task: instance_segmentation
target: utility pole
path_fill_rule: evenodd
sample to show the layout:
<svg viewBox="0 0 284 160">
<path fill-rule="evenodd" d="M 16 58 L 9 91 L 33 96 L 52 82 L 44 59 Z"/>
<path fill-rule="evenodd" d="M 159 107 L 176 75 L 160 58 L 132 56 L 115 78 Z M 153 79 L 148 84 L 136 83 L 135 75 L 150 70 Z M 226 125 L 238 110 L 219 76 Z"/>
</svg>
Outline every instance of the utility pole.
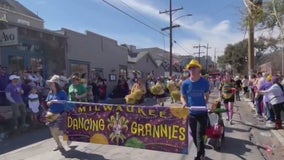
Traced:
<svg viewBox="0 0 284 160">
<path fill-rule="evenodd" d="M 201 63 L 200 60 L 200 54 L 205 52 L 200 52 L 200 49 L 201 47 L 205 48 L 207 47 L 203 45 L 202 47 L 199 43 L 199 45 L 197 46 L 193 46 L 193 48 L 198 48 L 198 54 L 197 52 L 198 56 L 198 60 L 200 64 Z"/>
<path fill-rule="evenodd" d="M 206 50 L 206 75 L 208 72 L 208 49 L 212 48 L 208 46 L 210 45 L 207 43 Z"/>
<path fill-rule="evenodd" d="M 169 6 L 169 10 L 167 10 L 159 13 L 161 14 L 168 13 L 170 18 L 170 26 L 165 28 L 160 29 L 163 31 L 164 31 L 169 29 L 170 31 L 170 37 L 169 42 L 170 40 L 169 44 L 170 42 L 170 76 L 172 76 L 172 60 L 173 62 L 172 58 L 173 60 L 172 53 L 173 55 L 172 50 L 173 44 L 172 33 L 172 29 L 178 27 L 180 27 L 180 25 L 173 25 L 173 21 L 172 16 L 174 13 L 175 12 L 179 10 L 182 10 L 183 8 L 172 9 L 172 0 L 168 1 L 170 2 Z"/>
<path fill-rule="evenodd" d="M 217 60 L 216 53 L 216 47 L 214 50 L 214 72 L 216 70 L 217 66 L 217 61 L 216 58 Z M 215 66 L 215 64 L 216 64 L 216 65 Z"/>
<path fill-rule="evenodd" d="M 248 43 L 248 71 L 249 79 L 253 78 L 252 77 L 252 74 L 254 70 L 254 26 L 253 17 L 254 9 L 253 9 L 254 7 L 253 0 L 250 0 L 250 3 L 248 5 L 248 19 L 249 27 L 248 25 L 249 30 Z"/>
</svg>

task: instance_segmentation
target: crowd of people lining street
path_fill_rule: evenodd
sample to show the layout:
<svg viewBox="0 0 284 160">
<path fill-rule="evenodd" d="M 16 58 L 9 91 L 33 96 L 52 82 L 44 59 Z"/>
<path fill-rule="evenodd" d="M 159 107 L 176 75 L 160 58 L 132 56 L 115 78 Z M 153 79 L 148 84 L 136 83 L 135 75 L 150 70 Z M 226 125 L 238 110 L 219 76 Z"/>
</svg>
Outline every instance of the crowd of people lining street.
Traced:
<svg viewBox="0 0 284 160">
<path fill-rule="evenodd" d="M 187 71 L 182 74 L 169 77 L 153 75 L 155 73 L 149 73 L 144 79 L 139 71 L 133 71 L 131 79 L 120 75 L 116 86 L 111 93 L 107 96 L 107 81 L 101 77 L 97 77 L 94 79 L 88 79 L 85 73 L 74 73 L 68 77 L 60 75 L 54 75 L 46 80 L 42 77 L 40 72 L 27 70 L 11 73 L 7 73 L 7 67 L 0 66 L 0 106 L 10 106 L 12 111 L 12 123 L 5 127 L 16 131 L 22 128 L 26 128 L 32 125 L 39 123 L 42 112 L 47 110 L 51 112 L 51 115 L 61 114 L 64 110 L 60 105 L 55 103 L 58 100 L 63 100 L 85 102 L 104 103 L 106 99 L 113 98 L 124 98 L 126 104 L 134 104 L 138 105 L 143 102 L 145 98 L 155 98 L 158 105 L 163 106 L 165 101 L 169 97 L 172 103 L 179 102 L 181 105 L 190 107 L 199 106 L 204 106 L 206 110 L 208 97 L 204 101 L 199 98 L 198 103 L 192 102 L 187 99 L 195 94 L 190 94 L 186 86 L 191 85 L 197 85 L 199 91 L 203 87 L 202 96 L 209 94 L 212 89 L 219 89 L 220 99 L 223 103 L 227 111 L 227 120 L 233 125 L 233 110 L 235 101 L 241 101 L 241 97 L 250 98 L 255 105 L 256 112 L 255 117 L 261 120 L 267 121 L 267 125 L 273 125 L 275 129 L 282 129 L 281 111 L 284 111 L 284 91 L 283 86 L 284 80 L 278 75 L 273 75 L 265 73 L 256 73 L 249 79 L 247 75 L 239 75 L 233 76 L 229 73 L 213 77 L 207 76 L 202 76 L 200 71 L 202 67 L 198 62 L 194 61 L 187 66 Z M 48 123 L 51 132 L 57 144 L 56 151 L 62 147 L 58 137 L 60 133 L 55 123 Z M 191 121 L 197 123 L 203 123 L 206 118 L 197 118 Z M 199 84 L 195 84 L 194 76 L 199 82 L 200 76 L 206 81 Z M 204 149 L 198 150 L 197 158 L 204 156 Z M 195 146 L 202 146 L 200 140 L 196 139 Z M 191 131 L 195 129 L 197 124 L 191 124 Z M 202 111 L 198 108 L 197 115 Z M 4 120 L 0 119 L 1 126 Z M 3 126 L 0 130 L 3 133 Z M 196 117 L 196 115 L 191 115 L 191 117 Z"/>
</svg>

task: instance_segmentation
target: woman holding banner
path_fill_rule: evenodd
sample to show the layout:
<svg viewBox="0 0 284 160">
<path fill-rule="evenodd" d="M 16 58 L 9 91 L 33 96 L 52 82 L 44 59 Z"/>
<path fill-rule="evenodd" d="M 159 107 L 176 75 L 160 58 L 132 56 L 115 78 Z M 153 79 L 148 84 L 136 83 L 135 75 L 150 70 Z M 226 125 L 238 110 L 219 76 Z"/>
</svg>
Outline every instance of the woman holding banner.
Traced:
<svg viewBox="0 0 284 160">
<path fill-rule="evenodd" d="M 207 104 L 209 97 L 209 82 L 205 78 L 201 77 L 201 70 L 202 66 L 201 65 L 197 60 L 193 59 L 186 67 L 186 69 L 188 69 L 190 73 L 190 77 L 183 82 L 181 88 L 181 101 L 184 107 L 189 107 L 190 111 L 189 122 L 194 143 L 197 149 L 197 155 L 194 160 L 204 160 L 205 158 L 205 145 L 204 138 L 206 130 L 208 119 L 208 115 Z"/>
<path fill-rule="evenodd" d="M 66 83 L 67 85 L 67 80 L 64 76 L 55 75 L 49 80 L 47 80 L 47 84 L 48 83 L 50 88 L 50 92 L 48 94 L 46 99 L 46 103 L 49 108 L 46 115 L 46 119 L 47 123 L 45 123 L 49 126 L 51 134 L 55 141 L 58 147 L 54 148 L 54 151 L 61 150 L 59 151 L 64 151 L 64 146 L 63 148 L 61 141 L 60 143 L 59 136 L 64 134 L 61 128 L 61 124 L 63 120 L 61 115 L 64 111 L 65 106 L 63 103 L 67 101 L 68 97 L 66 93 L 63 89 Z M 66 142 L 70 144 L 70 141 Z"/>
</svg>

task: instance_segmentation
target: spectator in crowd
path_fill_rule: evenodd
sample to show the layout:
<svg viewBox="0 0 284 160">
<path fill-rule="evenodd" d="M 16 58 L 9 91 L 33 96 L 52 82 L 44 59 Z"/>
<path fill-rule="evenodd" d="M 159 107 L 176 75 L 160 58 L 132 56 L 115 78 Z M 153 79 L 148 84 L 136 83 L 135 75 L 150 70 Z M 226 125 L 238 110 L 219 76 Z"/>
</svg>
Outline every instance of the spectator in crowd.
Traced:
<svg viewBox="0 0 284 160">
<path fill-rule="evenodd" d="M 252 100 L 252 103 L 255 104 L 255 95 L 257 90 L 256 87 L 257 81 L 257 77 L 254 73 L 249 81 L 249 84 L 250 96 Z"/>
<path fill-rule="evenodd" d="M 249 95 L 248 96 L 249 92 L 249 80 L 247 75 L 246 74 L 242 80 L 243 94 L 244 94 L 247 99 Z"/>
<path fill-rule="evenodd" d="M 36 76 L 38 80 L 37 81 L 37 85 L 40 87 L 44 87 L 44 80 L 42 76 L 40 71 L 36 71 L 35 73 L 35 77 Z"/>
<path fill-rule="evenodd" d="M 37 85 L 39 80 L 36 74 L 34 73 L 36 72 L 28 71 L 28 79 L 32 81 L 35 87 Z"/>
<path fill-rule="evenodd" d="M 263 115 L 266 120 L 268 120 L 268 124 L 270 124 L 274 122 L 275 122 L 275 118 L 272 106 L 269 99 L 268 94 L 264 94 L 263 97 L 264 111 Z M 262 90 L 266 90 L 268 89 L 273 85 L 272 80 L 272 75 L 268 75 L 266 79 L 266 81 L 263 86 L 263 87 L 259 89 Z"/>
<path fill-rule="evenodd" d="M 242 100 L 240 98 L 240 93 L 242 89 L 242 81 L 239 76 L 236 76 L 234 82 L 235 80 L 236 94 L 235 92 L 236 96 L 236 100 L 238 101 Z"/>
<path fill-rule="evenodd" d="M 40 103 L 39 100 L 39 95 L 37 93 L 37 88 L 35 87 L 34 86 L 31 90 L 29 95 L 28 96 L 28 105 L 31 112 L 31 119 L 33 123 L 34 124 L 38 122 L 37 115 L 38 117 Z"/>
<path fill-rule="evenodd" d="M 19 126 L 18 117 L 20 117 L 22 127 L 28 127 L 28 125 L 26 123 L 26 106 L 22 98 L 22 95 L 24 92 L 22 88 L 20 82 L 19 84 L 20 77 L 16 75 L 11 75 L 9 78 L 11 81 L 8 85 L 5 90 L 6 96 L 9 101 L 11 104 L 13 115 L 14 129 L 17 130 Z"/>
<path fill-rule="evenodd" d="M 255 100 L 257 113 L 256 112 L 256 117 L 259 118 L 263 118 L 262 114 L 263 112 L 263 96 L 262 94 L 258 94 L 258 92 L 262 87 L 263 89 L 263 86 L 266 81 L 266 74 L 264 73 L 259 72 L 257 75 L 258 77 L 256 82 L 256 86 L 255 90 L 256 90 Z"/>
<path fill-rule="evenodd" d="M 284 97 L 283 93 L 284 91 L 283 87 L 280 83 L 279 77 L 277 76 L 273 76 L 272 81 L 273 85 L 270 88 L 266 90 L 262 90 L 258 91 L 258 93 L 264 95 L 262 94 L 267 94 L 268 98 L 270 102 L 273 107 L 273 108 L 275 115 L 275 128 L 273 129 L 282 129 L 281 111 L 284 111 Z"/>
<path fill-rule="evenodd" d="M 98 83 L 98 79 L 96 78 L 93 80 L 92 80 L 90 85 L 92 86 L 93 101 L 95 103 L 97 103 L 99 99 L 99 89 L 97 83 Z"/>
<path fill-rule="evenodd" d="M 74 101 L 87 102 L 87 88 L 81 83 L 81 79 L 80 78 L 77 74 L 73 74 L 71 77 L 72 84 L 70 85 L 68 90 L 69 98 L 70 101 Z"/>
<path fill-rule="evenodd" d="M 0 106 L 3 105 L 7 105 L 7 104 L 5 93 L 5 89 L 9 83 L 9 76 L 6 72 L 5 68 L 4 67 L 0 65 L 0 83 L 1 81 L 0 86 Z"/>
<path fill-rule="evenodd" d="M 106 91 L 107 87 L 105 83 L 106 80 L 102 78 L 99 78 L 98 88 L 99 90 L 99 99 L 101 100 L 105 100 L 106 98 Z"/>
<path fill-rule="evenodd" d="M 32 81 L 28 79 L 25 79 L 22 84 L 22 88 L 24 92 L 22 95 L 24 103 L 27 105 L 28 105 L 28 97 L 30 93 L 32 88 L 35 87 Z"/>
</svg>

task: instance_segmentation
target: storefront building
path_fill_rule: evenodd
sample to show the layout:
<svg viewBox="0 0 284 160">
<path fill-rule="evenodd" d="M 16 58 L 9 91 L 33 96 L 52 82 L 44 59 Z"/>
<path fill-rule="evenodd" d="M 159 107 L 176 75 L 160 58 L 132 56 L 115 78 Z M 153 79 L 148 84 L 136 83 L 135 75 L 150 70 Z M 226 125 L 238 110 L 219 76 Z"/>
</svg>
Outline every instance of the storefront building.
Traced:
<svg viewBox="0 0 284 160">
<path fill-rule="evenodd" d="M 61 32 L 64 36 L 68 37 L 67 40 L 67 71 L 69 75 L 76 73 L 85 73 L 88 78 L 91 79 L 97 78 L 99 77 L 106 80 L 107 86 L 107 93 L 111 92 L 117 84 L 119 76 L 122 76 L 126 78 L 127 72 L 127 60 L 128 52 L 127 48 L 122 46 L 118 45 L 117 41 L 89 31 L 86 31 L 86 33 L 81 33 L 77 32 L 67 29 L 62 29 Z"/>
<path fill-rule="evenodd" d="M 15 72 L 19 73 L 25 70 L 29 70 L 33 72 L 40 71 L 45 78 L 55 73 L 60 74 L 65 72 L 66 65 L 65 61 L 66 57 L 66 38 L 64 35 L 51 31 L 44 29 L 44 21 L 39 17 L 28 10 L 18 2 L 13 0 L 7 0 L 5 1 L 1 1 L 0 6 L 1 27 L 0 30 L 1 37 L 0 44 L 0 62 L 2 66 L 6 66 L 9 73 Z"/>
</svg>

